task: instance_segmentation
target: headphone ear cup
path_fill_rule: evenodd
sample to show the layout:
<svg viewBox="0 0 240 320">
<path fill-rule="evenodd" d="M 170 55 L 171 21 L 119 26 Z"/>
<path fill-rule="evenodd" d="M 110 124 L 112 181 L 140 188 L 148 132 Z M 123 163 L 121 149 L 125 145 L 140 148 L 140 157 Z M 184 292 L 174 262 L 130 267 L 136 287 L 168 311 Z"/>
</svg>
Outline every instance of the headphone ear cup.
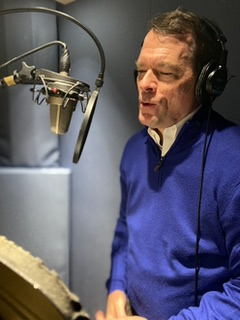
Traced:
<svg viewBox="0 0 240 320">
<path fill-rule="evenodd" d="M 196 98 L 199 103 L 209 103 L 214 100 L 214 99 L 220 95 L 221 95 L 225 88 L 227 81 L 227 70 L 225 67 L 221 66 L 214 60 L 212 60 L 203 67 L 198 78 L 198 80 L 196 84 L 195 91 Z"/>
<path fill-rule="evenodd" d="M 221 95 L 223 92 L 227 83 L 228 73 L 226 68 L 222 66 L 218 66 L 216 69 L 209 74 L 207 79 L 206 82 L 206 90 L 209 96 L 215 98 Z"/>
</svg>

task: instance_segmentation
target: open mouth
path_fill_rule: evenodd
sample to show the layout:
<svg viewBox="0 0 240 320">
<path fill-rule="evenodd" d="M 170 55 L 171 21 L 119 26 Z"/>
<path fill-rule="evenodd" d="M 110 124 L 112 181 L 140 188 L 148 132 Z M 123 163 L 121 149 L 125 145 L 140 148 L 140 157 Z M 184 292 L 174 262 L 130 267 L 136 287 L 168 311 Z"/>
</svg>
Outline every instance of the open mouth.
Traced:
<svg viewBox="0 0 240 320">
<path fill-rule="evenodd" d="M 150 108 L 155 106 L 155 104 L 154 103 L 144 102 L 140 102 L 140 106 L 142 107 L 146 107 Z"/>
</svg>

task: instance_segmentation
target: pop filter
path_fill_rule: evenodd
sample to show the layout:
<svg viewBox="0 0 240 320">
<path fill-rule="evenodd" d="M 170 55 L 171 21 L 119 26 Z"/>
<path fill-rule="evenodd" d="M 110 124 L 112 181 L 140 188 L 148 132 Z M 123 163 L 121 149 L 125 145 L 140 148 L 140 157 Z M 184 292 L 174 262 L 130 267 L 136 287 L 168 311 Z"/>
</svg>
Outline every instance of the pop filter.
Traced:
<svg viewBox="0 0 240 320">
<path fill-rule="evenodd" d="M 73 159 L 73 163 L 77 163 L 81 155 L 89 130 L 94 113 L 96 105 L 99 92 L 96 89 L 92 94 L 87 106 L 86 109 L 82 124 L 80 129 L 77 141 L 75 148 Z"/>
</svg>

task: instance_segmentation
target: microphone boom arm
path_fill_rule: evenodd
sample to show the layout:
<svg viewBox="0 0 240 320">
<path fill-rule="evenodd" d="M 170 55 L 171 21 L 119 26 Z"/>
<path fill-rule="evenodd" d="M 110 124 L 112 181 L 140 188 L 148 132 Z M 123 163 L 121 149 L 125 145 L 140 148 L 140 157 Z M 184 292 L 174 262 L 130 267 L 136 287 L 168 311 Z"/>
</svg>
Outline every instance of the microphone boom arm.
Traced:
<svg viewBox="0 0 240 320">
<path fill-rule="evenodd" d="M 52 45 L 58 44 L 62 46 L 66 51 L 67 47 L 65 43 L 61 41 L 55 40 L 42 45 L 38 47 L 31 50 L 11 59 L 4 63 L 0 65 L 0 69 L 9 65 L 34 53 L 48 47 Z"/>
<path fill-rule="evenodd" d="M 100 56 L 101 64 L 100 71 L 95 83 L 97 87 L 102 87 L 105 69 L 105 56 L 104 51 L 100 42 L 94 33 L 84 24 L 83 23 L 72 16 L 57 10 L 41 7 L 34 7 L 30 8 L 17 8 L 0 10 L 0 15 L 11 14 L 11 13 L 32 12 L 40 12 L 48 14 L 52 14 L 52 15 L 61 17 L 70 21 L 75 24 L 86 32 L 92 38 L 96 45 L 98 49 Z"/>
</svg>

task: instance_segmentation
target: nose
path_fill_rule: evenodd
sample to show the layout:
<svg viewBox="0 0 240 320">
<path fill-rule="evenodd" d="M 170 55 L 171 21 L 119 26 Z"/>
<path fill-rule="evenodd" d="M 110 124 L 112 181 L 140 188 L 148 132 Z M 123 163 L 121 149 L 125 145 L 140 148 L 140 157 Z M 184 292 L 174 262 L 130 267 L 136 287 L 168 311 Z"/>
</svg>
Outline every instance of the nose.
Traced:
<svg viewBox="0 0 240 320">
<path fill-rule="evenodd" d="M 153 72 L 152 70 L 149 70 L 143 73 L 138 75 L 138 87 L 140 91 L 149 92 L 155 92 L 157 88 L 157 81 L 156 77 Z"/>
</svg>

